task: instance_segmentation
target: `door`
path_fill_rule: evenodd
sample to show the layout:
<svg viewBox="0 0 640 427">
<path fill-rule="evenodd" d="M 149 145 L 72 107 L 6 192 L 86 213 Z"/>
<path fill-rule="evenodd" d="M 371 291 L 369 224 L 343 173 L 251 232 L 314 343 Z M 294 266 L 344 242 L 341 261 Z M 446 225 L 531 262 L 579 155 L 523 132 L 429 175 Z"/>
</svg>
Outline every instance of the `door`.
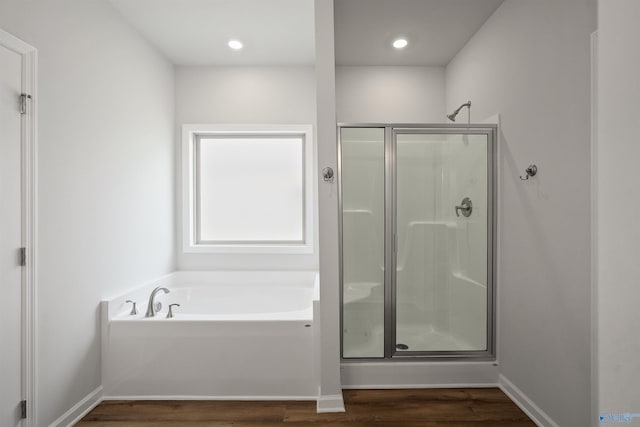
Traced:
<svg viewBox="0 0 640 427">
<path fill-rule="evenodd" d="M 473 129 L 394 129 L 394 143 L 396 163 L 395 178 L 395 234 L 396 238 L 394 290 L 394 327 L 395 356 L 424 355 L 469 356 L 475 354 L 484 356 L 490 352 L 492 291 L 491 281 L 492 227 L 492 211 L 491 134 L 489 130 Z"/>
<path fill-rule="evenodd" d="M 362 125 L 340 125 L 339 134 L 340 225 L 341 237 L 342 359 L 439 358 L 479 358 L 490 359 L 495 355 L 494 326 L 494 165 L 497 127 L 493 125 Z"/>
<path fill-rule="evenodd" d="M 23 211 L 22 207 L 21 170 L 21 124 L 20 101 L 22 70 L 22 59 L 20 55 L 0 45 L 0 114 L 0 292 L 2 304 L 0 314 L 0 425 L 10 427 L 21 425 L 21 414 L 23 359 L 23 332 L 22 309 L 23 270 L 21 266 L 22 224 Z"/>
</svg>

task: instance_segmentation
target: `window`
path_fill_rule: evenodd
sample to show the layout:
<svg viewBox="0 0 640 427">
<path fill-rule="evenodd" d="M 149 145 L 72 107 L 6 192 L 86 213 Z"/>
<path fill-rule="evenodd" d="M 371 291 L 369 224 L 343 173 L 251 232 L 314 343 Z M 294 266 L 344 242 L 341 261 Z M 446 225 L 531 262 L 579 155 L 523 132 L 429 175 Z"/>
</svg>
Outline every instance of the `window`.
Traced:
<svg viewBox="0 0 640 427">
<path fill-rule="evenodd" d="M 238 126 L 183 125 L 183 132 L 183 243 L 185 252 L 246 253 L 313 253 L 313 189 L 313 149 L 311 127 L 298 125 Z"/>
</svg>

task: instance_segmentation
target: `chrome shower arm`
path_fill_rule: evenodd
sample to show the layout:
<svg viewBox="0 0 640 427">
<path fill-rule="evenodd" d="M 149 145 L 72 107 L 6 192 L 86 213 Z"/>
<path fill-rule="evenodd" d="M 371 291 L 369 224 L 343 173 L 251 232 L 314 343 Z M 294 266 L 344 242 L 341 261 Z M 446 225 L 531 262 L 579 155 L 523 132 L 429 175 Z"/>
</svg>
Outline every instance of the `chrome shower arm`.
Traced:
<svg viewBox="0 0 640 427">
<path fill-rule="evenodd" d="M 458 107 L 457 109 L 453 111 L 453 113 L 447 115 L 446 117 L 450 120 L 454 122 L 456 117 L 462 109 L 462 108 L 467 107 L 470 111 L 471 105 L 471 101 L 467 101 L 467 102 Z"/>
</svg>

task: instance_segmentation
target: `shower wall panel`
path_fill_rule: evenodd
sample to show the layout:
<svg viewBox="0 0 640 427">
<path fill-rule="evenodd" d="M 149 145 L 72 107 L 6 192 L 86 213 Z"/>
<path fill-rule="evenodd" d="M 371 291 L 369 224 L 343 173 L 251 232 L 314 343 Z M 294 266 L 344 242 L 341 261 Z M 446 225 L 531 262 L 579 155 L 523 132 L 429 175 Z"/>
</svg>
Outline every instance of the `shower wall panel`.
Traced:
<svg viewBox="0 0 640 427">
<path fill-rule="evenodd" d="M 453 144 L 448 144 L 450 169 L 450 188 L 448 206 L 458 205 L 464 197 L 469 197 L 473 202 L 473 212 L 470 217 L 456 216 L 453 209 L 449 209 L 448 216 L 454 224 L 451 246 L 452 267 L 448 285 L 449 301 L 449 331 L 474 348 L 483 348 L 487 342 L 486 329 L 487 305 L 478 302 L 487 300 L 487 255 L 488 239 L 487 226 L 488 218 L 486 144 L 482 138 L 475 135 L 455 136 Z"/>
</svg>

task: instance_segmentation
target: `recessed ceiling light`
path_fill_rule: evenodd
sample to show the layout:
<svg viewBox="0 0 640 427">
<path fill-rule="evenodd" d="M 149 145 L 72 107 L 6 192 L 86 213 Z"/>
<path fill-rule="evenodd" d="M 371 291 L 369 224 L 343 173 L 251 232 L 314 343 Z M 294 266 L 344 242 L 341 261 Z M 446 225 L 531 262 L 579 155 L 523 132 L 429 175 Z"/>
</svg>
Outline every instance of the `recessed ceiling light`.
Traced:
<svg viewBox="0 0 640 427">
<path fill-rule="evenodd" d="M 399 49 L 401 49 L 407 46 L 408 45 L 408 41 L 406 39 L 402 38 L 397 38 L 399 39 L 394 40 L 392 44 L 394 48 Z"/>
<path fill-rule="evenodd" d="M 235 50 L 239 50 L 243 48 L 243 44 L 241 41 L 237 40 L 230 40 L 228 43 L 228 45 L 231 49 Z"/>
</svg>

